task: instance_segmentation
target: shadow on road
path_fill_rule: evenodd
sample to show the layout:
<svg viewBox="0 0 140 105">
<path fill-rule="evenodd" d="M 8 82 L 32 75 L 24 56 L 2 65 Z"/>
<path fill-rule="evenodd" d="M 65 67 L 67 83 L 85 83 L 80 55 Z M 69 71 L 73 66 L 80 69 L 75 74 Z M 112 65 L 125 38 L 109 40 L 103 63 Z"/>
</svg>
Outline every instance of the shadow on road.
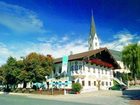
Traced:
<svg viewBox="0 0 140 105">
<path fill-rule="evenodd" d="M 122 91 L 122 95 L 126 98 L 128 98 L 132 100 L 140 100 L 140 89 L 130 89 L 132 90 L 128 90 Z"/>
</svg>

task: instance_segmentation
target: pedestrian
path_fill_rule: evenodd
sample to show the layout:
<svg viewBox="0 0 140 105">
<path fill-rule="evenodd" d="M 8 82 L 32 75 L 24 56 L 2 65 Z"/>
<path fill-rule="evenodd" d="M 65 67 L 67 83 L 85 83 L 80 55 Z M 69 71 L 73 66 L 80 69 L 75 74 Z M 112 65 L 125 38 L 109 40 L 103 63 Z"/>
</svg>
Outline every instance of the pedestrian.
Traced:
<svg viewBox="0 0 140 105">
<path fill-rule="evenodd" d="M 40 94 L 42 94 L 42 87 L 40 87 L 39 90 Z"/>
</svg>

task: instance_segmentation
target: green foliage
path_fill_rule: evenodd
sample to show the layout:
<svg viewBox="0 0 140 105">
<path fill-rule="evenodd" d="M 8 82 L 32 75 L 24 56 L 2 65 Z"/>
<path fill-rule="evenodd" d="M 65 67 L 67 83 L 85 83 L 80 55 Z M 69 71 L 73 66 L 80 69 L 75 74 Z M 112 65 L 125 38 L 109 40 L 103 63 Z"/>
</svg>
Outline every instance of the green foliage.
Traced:
<svg viewBox="0 0 140 105">
<path fill-rule="evenodd" d="M 128 74 L 126 73 L 122 73 L 122 82 L 126 84 L 127 84 L 128 80 Z"/>
<path fill-rule="evenodd" d="M 18 69 L 16 65 L 16 59 L 12 57 L 9 57 L 7 61 L 7 64 L 6 64 L 2 66 L 3 74 L 4 82 L 5 84 L 9 84 L 12 85 L 17 83 L 17 78 L 16 77 L 18 74 Z"/>
<path fill-rule="evenodd" d="M 128 80 L 131 81 L 133 80 L 133 77 L 130 75 L 128 75 Z"/>
<path fill-rule="evenodd" d="M 31 93 L 35 91 L 34 89 L 29 89 L 29 93 Z"/>
<path fill-rule="evenodd" d="M 3 69 L 4 68 L 0 67 L 0 85 L 3 84 L 4 79 L 3 74 Z"/>
<path fill-rule="evenodd" d="M 18 61 L 14 58 L 13 57 L 9 57 L 6 64 L 0 67 L 0 84 L 4 84 L 7 85 L 7 89 L 10 87 L 8 86 L 12 87 L 16 87 L 14 86 L 18 84 L 19 83 L 24 83 L 23 89 L 24 88 L 26 88 L 26 84 L 29 82 L 41 82 L 46 79 L 45 78 L 46 75 L 50 75 L 50 74 L 53 69 L 53 58 L 50 56 L 45 56 L 40 54 L 34 53 L 30 53 L 30 54 L 25 57 L 26 58 L 22 57 L 22 60 L 18 60 Z"/>
<path fill-rule="evenodd" d="M 113 80 L 113 85 L 119 85 L 119 83 L 117 81 Z"/>
<path fill-rule="evenodd" d="M 76 83 L 72 84 L 72 90 L 75 92 L 80 92 L 82 88 L 81 84 L 79 83 Z"/>
<path fill-rule="evenodd" d="M 50 75 L 52 70 L 53 70 L 53 60 L 50 56 L 46 56 L 35 53 L 30 53 L 24 60 L 25 65 L 26 65 L 24 70 L 28 72 L 28 75 L 31 75 L 29 76 L 29 80 L 31 80 L 33 82 L 43 82 L 41 81 L 45 80 L 45 76 L 48 75 Z"/>
<path fill-rule="evenodd" d="M 131 44 L 125 47 L 124 48 L 122 52 L 122 60 L 125 66 L 130 69 L 133 79 L 136 81 L 136 78 L 140 72 L 140 45 L 136 44 Z"/>
<path fill-rule="evenodd" d="M 27 88 L 23 88 L 22 91 L 22 93 L 25 93 L 26 89 Z"/>
</svg>

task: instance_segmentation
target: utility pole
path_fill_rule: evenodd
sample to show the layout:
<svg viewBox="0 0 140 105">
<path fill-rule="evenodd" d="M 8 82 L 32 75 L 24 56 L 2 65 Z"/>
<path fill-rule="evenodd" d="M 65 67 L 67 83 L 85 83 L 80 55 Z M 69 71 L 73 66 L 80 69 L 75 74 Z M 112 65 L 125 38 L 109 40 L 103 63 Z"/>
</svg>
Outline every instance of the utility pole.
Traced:
<svg viewBox="0 0 140 105">
<path fill-rule="evenodd" d="M 52 82 L 51 93 L 53 96 L 53 79 L 52 81 L 53 78 L 53 71 L 52 69 L 52 73 L 51 78 L 52 76 L 51 82 Z"/>
</svg>

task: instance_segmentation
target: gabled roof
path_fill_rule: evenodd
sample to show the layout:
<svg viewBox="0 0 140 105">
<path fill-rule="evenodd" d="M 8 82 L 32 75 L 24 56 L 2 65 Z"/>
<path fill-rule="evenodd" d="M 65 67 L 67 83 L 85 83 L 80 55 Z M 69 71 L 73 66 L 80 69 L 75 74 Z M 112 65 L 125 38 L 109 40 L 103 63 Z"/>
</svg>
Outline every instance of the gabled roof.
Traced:
<svg viewBox="0 0 140 105">
<path fill-rule="evenodd" d="M 71 55 L 69 55 L 69 61 L 76 60 L 80 60 L 81 58 L 81 60 L 85 58 L 86 57 L 90 57 L 94 55 L 96 55 L 98 58 L 103 60 L 104 61 L 111 63 L 115 69 L 116 67 L 118 69 L 121 67 L 119 65 L 114 58 L 107 48 L 99 48 L 101 49 L 92 50 L 80 53 Z M 62 61 L 62 57 L 60 58 L 54 59 L 54 63 L 61 63 Z M 101 54 L 104 53 L 106 54 Z"/>
</svg>

